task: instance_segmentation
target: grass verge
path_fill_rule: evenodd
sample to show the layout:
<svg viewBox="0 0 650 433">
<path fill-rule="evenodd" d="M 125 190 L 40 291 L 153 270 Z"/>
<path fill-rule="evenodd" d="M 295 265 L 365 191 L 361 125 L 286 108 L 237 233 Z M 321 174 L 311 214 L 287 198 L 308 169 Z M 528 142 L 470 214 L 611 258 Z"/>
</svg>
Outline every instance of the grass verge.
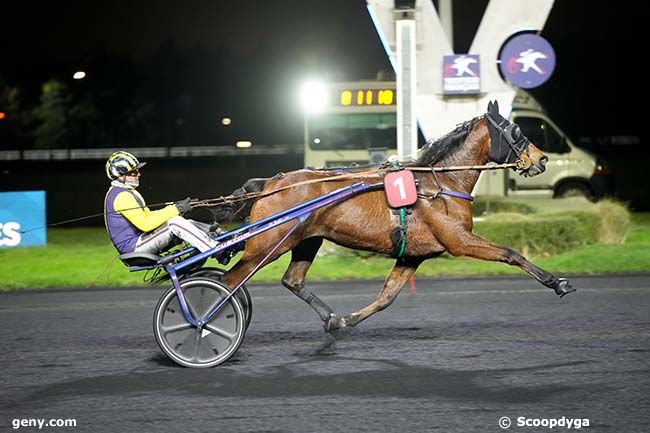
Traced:
<svg viewBox="0 0 650 433">
<path fill-rule="evenodd" d="M 65 287 L 87 288 L 94 286 L 124 286 L 145 285 L 142 281 L 143 273 L 131 273 L 119 262 L 103 228 L 77 228 L 73 229 L 50 229 L 47 248 L 0 249 L 0 290 L 5 291 L 29 288 Z M 561 275 L 574 274 L 600 274 L 634 272 L 650 272 L 650 212 L 632 215 L 631 227 L 624 242 L 617 245 L 600 243 L 580 246 L 573 250 L 550 256 L 543 255 L 530 257 L 536 264 L 553 273 Z M 309 274 L 310 280 L 363 279 L 384 279 L 395 260 L 375 256 L 354 257 L 331 254 L 322 254 L 315 261 Z M 444 276 L 515 275 L 525 275 L 519 269 L 502 264 L 444 256 L 424 262 L 416 275 L 429 277 Z M 263 269 L 254 277 L 253 282 L 279 282 L 290 258 L 288 254 Z"/>
</svg>

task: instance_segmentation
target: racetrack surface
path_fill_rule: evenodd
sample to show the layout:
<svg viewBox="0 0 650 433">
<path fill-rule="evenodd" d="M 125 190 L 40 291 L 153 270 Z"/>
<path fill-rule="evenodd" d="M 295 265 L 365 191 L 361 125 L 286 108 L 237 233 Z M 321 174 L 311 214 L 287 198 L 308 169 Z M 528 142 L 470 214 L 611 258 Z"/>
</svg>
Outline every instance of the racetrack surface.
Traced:
<svg viewBox="0 0 650 433">
<path fill-rule="evenodd" d="M 510 416 L 513 432 L 564 431 L 568 428 L 517 427 L 517 418 L 589 419 L 589 432 L 648 432 L 650 420 L 650 275 L 572 278 L 579 291 L 561 299 L 531 279 L 513 278 L 417 280 L 417 293 L 406 287 L 394 304 L 349 332 L 332 336 L 323 332 L 320 320 L 312 309 L 278 285 L 251 285 L 254 309 L 253 320 L 239 352 L 227 363 L 212 369 L 186 369 L 171 363 L 158 349 L 151 326 L 153 309 L 163 288 L 8 293 L 0 294 L 0 431 L 12 431 L 12 419 L 39 418 L 77 419 L 77 428 L 44 428 L 40 431 L 111 432 L 416 432 L 499 432 L 498 419 Z M 347 314 L 370 303 L 382 282 L 313 283 L 309 287 L 339 312 Z"/>
</svg>

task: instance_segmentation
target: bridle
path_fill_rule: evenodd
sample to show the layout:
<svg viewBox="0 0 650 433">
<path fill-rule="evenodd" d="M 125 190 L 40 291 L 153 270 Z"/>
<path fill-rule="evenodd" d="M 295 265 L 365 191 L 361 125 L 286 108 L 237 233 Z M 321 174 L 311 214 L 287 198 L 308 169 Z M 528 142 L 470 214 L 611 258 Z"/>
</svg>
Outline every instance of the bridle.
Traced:
<svg viewBox="0 0 650 433">
<path fill-rule="evenodd" d="M 530 142 L 527 137 L 523 135 L 519 126 L 515 123 L 511 123 L 504 118 L 499 122 L 495 119 L 493 115 L 488 112 L 484 115 L 486 119 L 498 133 L 499 138 L 498 143 L 498 147 L 496 153 L 491 151 L 493 159 L 499 162 L 515 162 L 517 165 L 517 169 L 526 170 L 532 166 L 532 161 L 529 154 L 528 146 Z M 504 139 L 509 147 L 506 157 L 501 161 L 499 157 L 503 155 Z M 512 160 L 510 159 L 514 152 L 515 158 Z M 495 140 L 492 139 L 493 147 Z"/>
</svg>

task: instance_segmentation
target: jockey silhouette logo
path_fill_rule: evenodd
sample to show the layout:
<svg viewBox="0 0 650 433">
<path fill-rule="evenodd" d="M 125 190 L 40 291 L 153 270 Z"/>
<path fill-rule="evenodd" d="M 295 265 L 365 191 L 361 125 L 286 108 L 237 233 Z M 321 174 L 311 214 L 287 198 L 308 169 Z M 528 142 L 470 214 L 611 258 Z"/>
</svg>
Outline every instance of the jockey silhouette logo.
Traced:
<svg viewBox="0 0 650 433">
<path fill-rule="evenodd" d="M 520 72 L 524 73 L 530 70 L 542 75 L 546 73 L 537 63 L 538 60 L 543 59 L 547 59 L 547 56 L 543 53 L 532 49 L 528 49 L 519 54 L 519 57 L 511 57 L 508 61 L 508 70 L 513 73 Z"/>
<path fill-rule="evenodd" d="M 478 60 L 473 57 L 464 56 L 460 56 L 453 59 L 453 64 L 449 64 L 445 65 L 446 69 L 446 73 L 445 76 L 451 76 L 453 75 L 457 77 L 464 76 L 474 76 L 478 75 L 470 68 L 470 65 L 478 64 Z"/>
<path fill-rule="evenodd" d="M 480 92 L 480 64 L 479 55 L 473 54 L 464 54 L 460 55 L 449 55 L 443 56 L 443 92 L 449 94 L 474 94 Z"/>
<path fill-rule="evenodd" d="M 531 34 L 525 34 L 514 37 L 503 48 L 500 58 L 500 69 L 505 78 L 512 83 L 522 88 L 531 88 L 539 86 L 549 79 L 555 67 L 555 55 L 552 47 L 546 40 L 539 36 Z"/>
</svg>

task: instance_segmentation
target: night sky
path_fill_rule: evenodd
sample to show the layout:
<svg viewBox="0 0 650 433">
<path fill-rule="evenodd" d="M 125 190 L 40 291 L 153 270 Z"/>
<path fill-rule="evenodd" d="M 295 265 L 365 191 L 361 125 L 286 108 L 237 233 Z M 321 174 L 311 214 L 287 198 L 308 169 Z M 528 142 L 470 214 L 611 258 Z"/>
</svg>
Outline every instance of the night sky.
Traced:
<svg viewBox="0 0 650 433">
<path fill-rule="evenodd" d="M 96 77 L 128 79 L 128 73 L 137 76 L 140 66 L 165 60 L 182 64 L 183 68 L 171 80 L 170 86 L 179 86 L 190 95 L 198 113 L 214 119 L 214 128 L 218 128 L 218 118 L 223 115 L 231 116 L 243 132 L 262 144 L 299 143 L 302 139 L 302 122 L 297 100 L 297 92 L 301 82 L 310 77 L 338 80 L 373 78 L 378 70 L 388 69 L 389 65 L 362 0 L 228 1 L 221 0 L 155 1 L 136 2 L 94 1 L 34 2 L 4 2 L 0 8 L 3 23 L 0 73 L 9 83 L 20 87 L 28 98 L 37 98 L 41 83 L 52 77 L 68 79 L 77 68 L 87 70 L 89 81 Z M 643 26 L 640 2 L 557 0 L 542 35 L 555 47 L 557 58 L 556 73 L 545 85 L 532 91 L 562 128 L 572 136 L 643 135 L 644 110 L 633 109 L 645 87 L 646 73 L 636 62 L 645 55 L 641 43 Z M 486 5 L 486 0 L 458 0 L 454 3 L 455 47 L 457 53 L 466 52 Z M 107 58 L 120 60 L 119 71 L 102 68 Z"/>
</svg>

